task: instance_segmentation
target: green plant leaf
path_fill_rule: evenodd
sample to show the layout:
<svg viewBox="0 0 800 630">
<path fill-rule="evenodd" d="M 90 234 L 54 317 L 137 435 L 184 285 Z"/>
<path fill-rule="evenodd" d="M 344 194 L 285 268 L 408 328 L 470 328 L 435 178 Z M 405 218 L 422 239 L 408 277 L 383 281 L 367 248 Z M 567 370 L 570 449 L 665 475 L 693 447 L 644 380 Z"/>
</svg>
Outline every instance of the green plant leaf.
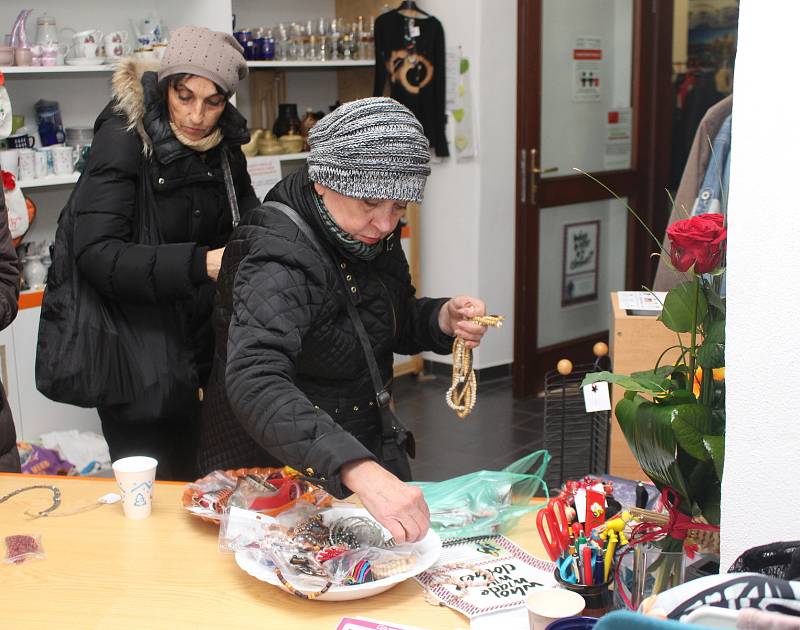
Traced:
<svg viewBox="0 0 800 630">
<path fill-rule="evenodd" d="M 695 299 L 695 282 L 689 281 L 681 284 L 671 289 L 667 294 L 662 312 L 659 318 L 670 330 L 680 333 L 685 332 L 690 332 L 692 325 L 692 315 Z M 698 295 L 696 323 L 703 321 L 708 309 L 708 304 L 704 291 L 699 291 Z"/>
<path fill-rule="evenodd" d="M 697 459 L 703 461 L 709 460 L 710 456 L 704 445 L 703 437 L 710 433 L 712 421 L 710 408 L 701 404 L 683 404 L 669 407 L 666 411 L 669 415 L 676 439 L 680 445 L 688 454 Z"/>
<path fill-rule="evenodd" d="M 677 462 L 677 445 L 669 414 L 669 406 L 650 403 L 638 395 L 632 400 L 626 397 L 619 401 L 615 409 L 617 418 L 627 442 L 643 471 L 658 485 L 670 485 L 682 496 L 687 496 L 687 484 Z"/>
<path fill-rule="evenodd" d="M 705 491 L 698 502 L 698 506 L 701 513 L 710 524 L 715 525 L 720 525 L 721 511 L 720 507 L 721 499 L 721 486 L 720 482 L 715 480 L 713 483 L 708 484 Z"/>
<path fill-rule="evenodd" d="M 607 382 L 619 386 L 628 391 L 647 393 L 653 396 L 659 396 L 671 390 L 673 386 L 671 380 L 660 378 L 651 371 L 635 373 L 629 376 L 615 374 L 611 372 L 604 371 L 595 373 L 587 374 L 581 385 L 582 387 L 597 382 Z"/>
<path fill-rule="evenodd" d="M 465 74 L 469 69 L 469 62 L 468 58 L 464 57 L 462 57 L 460 61 L 460 74 Z"/>
<path fill-rule="evenodd" d="M 699 364 L 705 369 L 711 369 L 724 367 L 725 363 L 725 321 L 712 321 L 706 327 L 705 334 L 702 345 L 698 348 L 697 357 Z"/>
<path fill-rule="evenodd" d="M 713 462 L 718 479 L 721 481 L 722 479 L 724 465 L 725 443 L 724 435 L 705 435 L 703 438 L 704 446 L 709 453 Z"/>
<path fill-rule="evenodd" d="M 720 296 L 713 288 L 706 286 L 704 293 L 705 292 L 709 305 L 717 309 L 722 317 L 724 318 L 726 314 L 726 299 Z"/>
<path fill-rule="evenodd" d="M 454 119 L 458 122 L 462 122 L 464 118 L 464 113 L 465 115 L 464 109 L 454 109 L 456 110 L 452 110 L 452 112 Z"/>
</svg>

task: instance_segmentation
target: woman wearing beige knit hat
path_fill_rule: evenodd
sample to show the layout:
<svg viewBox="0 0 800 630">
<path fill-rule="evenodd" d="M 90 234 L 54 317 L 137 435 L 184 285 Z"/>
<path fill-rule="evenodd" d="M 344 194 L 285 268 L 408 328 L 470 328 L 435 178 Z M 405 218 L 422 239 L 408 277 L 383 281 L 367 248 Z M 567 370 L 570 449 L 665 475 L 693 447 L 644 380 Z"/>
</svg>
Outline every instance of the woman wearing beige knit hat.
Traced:
<svg viewBox="0 0 800 630">
<path fill-rule="evenodd" d="M 199 460 L 201 472 L 239 467 L 288 465 L 302 472 L 338 498 L 355 492 L 369 512 L 389 530 L 397 543 L 421 539 L 429 528 L 429 511 L 419 488 L 405 484 L 411 477 L 408 455 L 413 456 L 414 440 L 388 407 L 392 383 L 393 353 L 409 355 L 427 350 L 449 355 L 456 335 L 475 348 L 486 329 L 467 319 L 485 314 L 485 303 L 474 297 L 416 298 L 400 239 L 400 221 L 409 202 L 421 203 L 429 170 L 429 143 L 411 110 L 390 98 L 368 98 L 346 103 L 318 122 L 310 132 L 308 167 L 283 179 L 268 194 L 263 205 L 253 210 L 233 233 L 223 261 L 213 321 L 217 335 L 214 365 L 202 414 Z"/>
<path fill-rule="evenodd" d="M 112 78 L 112 99 L 94 124 L 94 138 L 85 170 L 61 218 L 55 246 L 55 255 L 44 303 L 37 361 L 37 382 L 54 398 L 86 405 L 88 400 L 96 403 L 112 459 L 135 454 L 156 457 L 160 479 L 195 479 L 196 436 L 201 394 L 210 370 L 213 339 L 210 317 L 219 263 L 233 226 L 232 196 L 241 214 L 258 205 L 240 147 L 250 139 L 245 120 L 228 100 L 248 72 L 241 48 L 231 35 L 192 25 L 175 29 L 159 67 L 148 67 L 132 61 L 121 61 Z M 109 373 L 124 376 L 103 384 L 100 375 L 83 375 L 102 385 L 93 392 L 74 391 L 82 376 L 71 375 L 72 391 L 60 391 L 51 378 L 52 350 L 60 336 L 77 337 L 80 325 L 65 315 L 64 294 L 79 314 L 90 308 L 80 292 L 69 292 L 79 281 L 89 286 L 114 313 L 138 313 L 132 335 L 120 342 L 125 351 L 109 357 Z M 165 339 L 166 355 L 156 364 L 156 349 L 142 340 L 154 331 Z M 139 227 L 147 220 L 154 222 L 156 241 L 142 239 Z M 100 334 L 99 354 L 109 351 L 109 336 Z M 69 362 L 58 365 L 58 372 L 70 371 Z M 136 325 L 148 328 L 139 336 Z"/>
</svg>

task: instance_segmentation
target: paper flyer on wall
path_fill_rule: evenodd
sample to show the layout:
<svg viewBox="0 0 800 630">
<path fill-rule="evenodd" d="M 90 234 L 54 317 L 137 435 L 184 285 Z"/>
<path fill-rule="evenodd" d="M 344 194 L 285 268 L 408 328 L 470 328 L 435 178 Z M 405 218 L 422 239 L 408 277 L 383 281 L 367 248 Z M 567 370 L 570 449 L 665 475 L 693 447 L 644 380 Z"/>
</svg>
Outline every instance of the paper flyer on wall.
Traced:
<svg viewBox="0 0 800 630">
<path fill-rule="evenodd" d="M 278 158 L 270 156 L 258 156 L 247 159 L 247 168 L 255 194 L 259 200 L 263 199 L 266 194 L 281 180 L 281 164 Z"/>
<path fill-rule="evenodd" d="M 548 561 L 535 558 L 503 535 L 452 540 L 444 543 L 441 555 L 436 564 L 415 578 L 428 592 L 442 603 L 470 618 L 525 606 L 528 591 L 535 587 L 555 585 L 554 571 L 555 565 Z M 459 591 L 453 584 L 443 582 L 441 578 L 443 571 L 455 581 L 468 585 L 475 581 L 476 585 Z M 493 581 L 488 584 L 476 575 L 476 570 L 491 573 Z"/>
</svg>

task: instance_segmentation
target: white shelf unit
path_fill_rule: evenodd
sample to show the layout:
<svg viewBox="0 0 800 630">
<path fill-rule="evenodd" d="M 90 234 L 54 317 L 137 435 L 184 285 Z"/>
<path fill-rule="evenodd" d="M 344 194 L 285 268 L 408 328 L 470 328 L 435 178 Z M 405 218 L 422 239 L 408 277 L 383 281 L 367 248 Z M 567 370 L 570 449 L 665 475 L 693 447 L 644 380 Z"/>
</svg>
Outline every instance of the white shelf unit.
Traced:
<svg viewBox="0 0 800 630">
<path fill-rule="evenodd" d="M 17 180 L 17 184 L 20 188 L 25 189 L 38 188 L 56 186 L 71 185 L 77 182 L 81 174 L 80 172 L 76 171 L 67 175 L 50 175 L 41 178 L 26 180 Z"/>
<path fill-rule="evenodd" d="M 375 65 L 375 60 L 332 60 L 330 61 L 247 61 L 247 67 L 252 68 L 285 69 L 322 68 L 371 67 Z"/>
<path fill-rule="evenodd" d="M 111 73 L 116 68 L 116 63 L 106 63 L 92 66 L 87 65 L 75 66 L 70 65 L 52 66 L 0 66 L 0 72 L 9 75 L 52 75 L 82 73 Z M 247 67 L 254 69 L 264 68 L 271 69 L 301 69 L 305 68 L 316 69 L 327 68 L 370 67 L 375 65 L 374 60 L 337 60 L 335 61 L 247 61 Z"/>
<path fill-rule="evenodd" d="M 269 155 L 271 156 L 265 155 L 252 156 L 260 158 L 266 157 L 272 157 L 277 159 L 280 161 L 293 161 L 306 160 L 309 154 L 308 152 L 300 152 L 298 153 L 281 154 Z"/>
<path fill-rule="evenodd" d="M 7 75 L 52 75 L 82 73 L 112 73 L 117 64 L 111 63 L 104 63 L 106 64 L 75 66 L 70 65 L 54 66 L 0 66 L 0 72 Z"/>
</svg>

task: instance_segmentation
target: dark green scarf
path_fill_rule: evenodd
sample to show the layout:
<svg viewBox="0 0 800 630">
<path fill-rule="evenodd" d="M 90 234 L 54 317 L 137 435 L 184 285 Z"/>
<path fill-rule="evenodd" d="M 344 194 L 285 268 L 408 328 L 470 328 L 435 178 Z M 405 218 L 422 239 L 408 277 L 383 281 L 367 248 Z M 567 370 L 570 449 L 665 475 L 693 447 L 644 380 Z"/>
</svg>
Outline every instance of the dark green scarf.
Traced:
<svg viewBox="0 0 800 630">
<path fill-rule="evenodd" d="M 384 241 L 382 240 L 373 245 L 369 245 L 359 240 L 352 237 L 352 235 L 342 229 L 335 221 L 326 207 L 322 198 L 318 195 L 314 193 L 315 204 L 320 217 L 324 225 L 334 237 L 336 241 L 343 249 L 359 259 L 368 261 L 372 260 L 383 251 Z"/>
</svg>

